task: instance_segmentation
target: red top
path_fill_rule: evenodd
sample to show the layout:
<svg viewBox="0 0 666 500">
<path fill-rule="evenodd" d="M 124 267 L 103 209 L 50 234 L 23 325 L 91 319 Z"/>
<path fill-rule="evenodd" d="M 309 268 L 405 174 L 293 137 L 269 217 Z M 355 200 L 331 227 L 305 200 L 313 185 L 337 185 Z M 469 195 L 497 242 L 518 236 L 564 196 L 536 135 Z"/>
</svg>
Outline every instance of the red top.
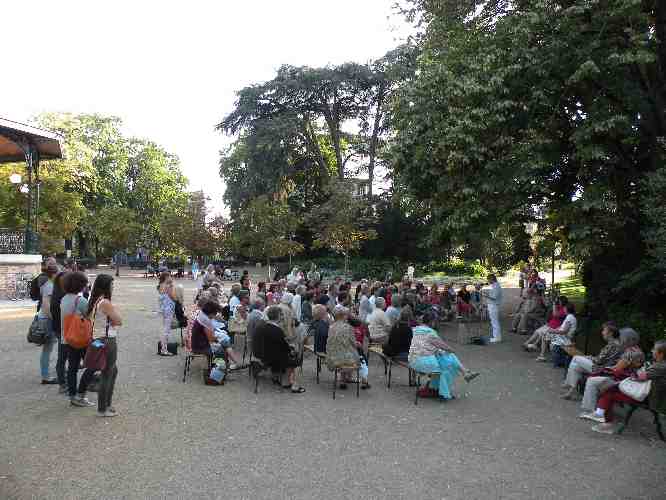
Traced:
<svg viewBox="0 0 666 500">
<path fill-rule="evenodd" d="M 567 314 L 566 308 L 561 305 L 557 307 L 557 311 L 553 316 L 553 313 L 548 321 L 548 326 L 553 329 L 557 329 L 561 325 Z"/>
</svg>

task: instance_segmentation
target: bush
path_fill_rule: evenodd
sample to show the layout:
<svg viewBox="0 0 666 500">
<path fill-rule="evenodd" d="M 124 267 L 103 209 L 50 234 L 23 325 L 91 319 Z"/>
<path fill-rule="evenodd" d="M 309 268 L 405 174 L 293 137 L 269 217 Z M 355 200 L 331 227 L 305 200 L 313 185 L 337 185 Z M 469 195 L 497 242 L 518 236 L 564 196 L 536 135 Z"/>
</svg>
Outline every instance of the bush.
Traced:
<svg viewBox="0 0 666 500">
<path fill-rule="evenodd" d="M 432 261 L 424 266 L 420 266 L 419 270 L 426 274 L 437 273 L 442 273 L 454 276 L 462 276 L 485 277 L 488 273 L 487 269 L 477 261 L 471 262 L 467 262 L 461 259 L 454 258 L 448 261 Z"/>
</svg>

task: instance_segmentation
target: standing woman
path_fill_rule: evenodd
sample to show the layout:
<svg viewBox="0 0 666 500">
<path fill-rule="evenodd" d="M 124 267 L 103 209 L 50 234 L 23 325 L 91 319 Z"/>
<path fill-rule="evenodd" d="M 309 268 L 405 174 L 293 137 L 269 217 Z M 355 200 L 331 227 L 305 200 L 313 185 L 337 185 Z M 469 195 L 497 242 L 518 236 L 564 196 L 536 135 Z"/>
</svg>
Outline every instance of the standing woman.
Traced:
<svg viewBox="0 0 666 500">
<path fill-rule="evenodd" d="M 101 378 L 98 391 L 98 417 L 113 417 L 118 414 L 112 406 L 112 398 L 118 371 L 116 366 L 117 358 L 117 342 L 118 328 L 123 325 L 121 318 L 111 301 L 113 286 L 113 277 L 105 274 L 99 274 L 95 280 L 91 294 L 87 316 L 92 318 L 93 326 L 93 338 L 105 338 L 106 344 L 106 367 L 101 373 Z"/>
<path fill-rule="evenodd" d="M 160 356 L 171 356 L 167 349 L 168 339 L 171 329 L 171 324 L 174 317 L 175 311 L 176 293 L 172 278 L 168 272 L 162 272 L 160 276 L 157 288 L 159 296 L 159 313 L 162 319 L 162 334 L 160 338 L 161 343 Z"/>
</svg>

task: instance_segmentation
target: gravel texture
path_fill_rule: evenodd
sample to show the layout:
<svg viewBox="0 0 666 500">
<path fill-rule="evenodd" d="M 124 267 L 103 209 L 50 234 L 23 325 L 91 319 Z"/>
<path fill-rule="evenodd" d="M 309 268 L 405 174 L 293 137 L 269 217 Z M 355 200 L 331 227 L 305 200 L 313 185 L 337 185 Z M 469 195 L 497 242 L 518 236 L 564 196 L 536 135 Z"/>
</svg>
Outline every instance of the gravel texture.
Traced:
<svg viewBox="0 0 666 500">
<path fill-rule="evenodd" d="M 456 346 L 464 364 L 482 373 L 472 384 L 459 383 L 460 399 L 446 403 L 422 399 L 416 407 L 405 369 L 395 368 L 392 389 L 386 389 L 381 362 L 373 355 L 370 365 L 371 388 L 355 398 L 355 390 L 339 391 L 335 402 L 331 396 L 332 373 L 324 371 L 319 386 L 314 382 L 314 360 L 307 356 L 301 381 L 308 391 L 300 396 L 281 391 L 264 378 L 255 396 L 246 371 L 234 374 L 224 387 L 203 386 L 199 360 L 194 361 L 193 377 L 182 384 L 183 356 L 162 358 L 155 355 L 158 332 L 155 281 L 130 277 L 117 279 L 114 299 L 126 322 L 119 336 L 119 376 L 113 403 L 121 415 L 113 419 L 96 418 L 96 409 L 73 408 L 57 391 L 57 386 L 40 386 L 38 367 L 39 349 L 24 341 L 32 313 L 23 307 L 0 310 L 0 499 L 29 498 L 250 498 L 329 499 L 340 498 L 497 499 L 663 499 L 666 446 L 657 440 L 649 415 L 638 411 L 623 436 L 604 436 L 591 432 L 591 424 L 577 419 L 578 405 L 558 398 L 562 372 L 519 350 L 520 337 L 506 333 L 503 344 L 485 347 Z M 193 282 L 183 281 L 191 298 Z M 507 296 L 515 298 L 518 290 L 506 290 Z"/>
</svg>

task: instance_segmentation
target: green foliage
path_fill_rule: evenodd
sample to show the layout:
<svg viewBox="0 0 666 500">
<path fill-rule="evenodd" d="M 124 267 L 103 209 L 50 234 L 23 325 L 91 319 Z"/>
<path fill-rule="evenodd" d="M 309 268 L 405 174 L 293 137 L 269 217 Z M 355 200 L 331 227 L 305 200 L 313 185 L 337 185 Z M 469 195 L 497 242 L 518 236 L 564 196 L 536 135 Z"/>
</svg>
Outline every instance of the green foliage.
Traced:
<svg viewBox="0 0 666 500">
<path fill-rule="evenodd" d="M 478 262 L 467 262 L 461 259 L 455 258 L 448 261 L 433 261 L 421 266 L 417 266 L 417 273 L 429 274 L 436 273 L 442 273 L 446 275 L 457 276 L 470 276 L 482 278 L 485 278 L 489 273 L 488 269 Z"/>
<path fill-rule="evenodd" d="M 661 266 L 658 256 L 663 255 L 663 190 L 658 187 L 664 162 L 663 141 L 666 134 L 666 8 L 665 2 L 621 0 L 590 2 L 586 0 L 525 2 L 490 1 L 478 8 L 473 1 L 436 2 L 417 0 L 406 4 L 407 14 L 423 25 L 416 76 L 403 86 L 393 108 L 394 142 L 391 147 L 396 179 L 429 208 L 433 238 L 447 239 L 470 234 L 508 246 L 503 235 L 493 233 L 503 225 L 538 221 L 542 251 L 555 244 L 582 265 L 590 312 L 604 318 L 615 305 L 628 304 L 646 316 L 664 310 L 663 272 L 650 272 Z"/>
<path fill-rule="evenodd" d="M 239 255 L 262 260 L 266 260 L 269 266 L 272 259 L 289 255 L 295 255 L 302 251 L 303 247 L 300 243 L 293 241 L 290 237 L 297 229 L 299 222 L 286 203 L 272 200 L 267 196 L 263 195 L 251 201 L 246 208 L 237 215 L 232 224 L 229 239 L 232 250 Z"/>
</svg>

